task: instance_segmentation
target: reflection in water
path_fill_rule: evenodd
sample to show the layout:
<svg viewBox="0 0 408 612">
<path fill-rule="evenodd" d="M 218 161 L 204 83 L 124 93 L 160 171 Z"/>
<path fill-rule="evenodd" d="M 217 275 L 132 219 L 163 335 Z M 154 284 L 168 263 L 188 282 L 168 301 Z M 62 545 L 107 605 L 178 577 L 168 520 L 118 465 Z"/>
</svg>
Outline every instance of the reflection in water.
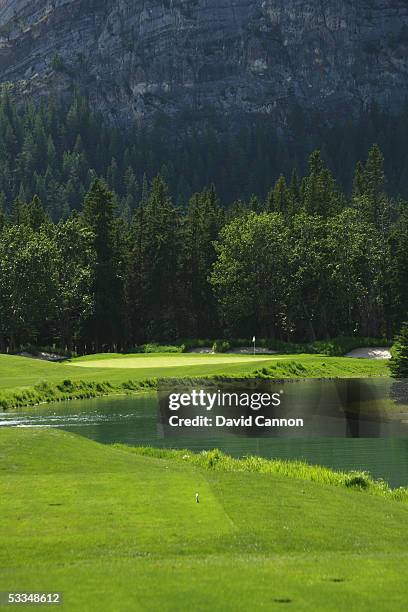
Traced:
<svg viewBox="0 0 408 612">
<path fill-rule="evenodd" d="M 355 438 L 365 437 L 368 433 L 363 425 L 367 426 L 367 420 L 370 425 L 369 437 L 381 437 L 382 432 L 381 423 L 384 417 L 376 401 L 377 395 L 375 386 L 370 384 L 366 384 L 358 379 L 351 379 L 346 381 L 345 385 L 346 396 L 344 404 L 344 412 L 347 423 L 347 436 Z M 369 419 L 366 419 L 362 413 L 362 406 L 369 404 L 370 408 Z M 387 399 L 389 394 L 387 388 L 384 393 Z"/>
<path fill-rule="evenodd" d="M 209 427 L 217 426 L 217 417 L 235 422 L 233 429 L 226 424 L 218 428 L 219 436 L 234 434 L 246 437 L 303 438 L 345 437 L 360 438 L 408 437 L 408 394 L 399 393 L 400 401 L 396 402 L 392 396 L 398 383 L 385 379 L 335 379 L 331 380 L 303 379 L 281 381 L 277 380 L 244 380 L 200 381 L 200 388 L 203 393 L 203 405 L 189 400 L 193 393 L 197 393 L 196 384 L 181 381 L 177 383 L 165 381 L 159 387 L 160 422 L 164 437 L 185 437 L 191 435 L 191 427 L 184 425 L 186 419 L 195 422 L 194 437 L 209 437 Z M 263 393 L 268 397 L 280 396 L 280 402 L 262 406 L 259 398 Z M 275 420 L 279 424 L 282 418 L 287 424 L 263 427 L 263 423 Z M 241 401 L 244 397 L 258 398 L 255 409 L 248 400 Z M 213 417 L 210 425 L 201 423 L 204 415 Z M 183 396 L 188 399 L 184 404 L 176 399 Z M 211 415 L 204 408 L 211 404 Z M 302 425 L 294 426 L 299 420 Z M 174 418 L 178 426 L 174 428 Z"/>
<path fill-rule="evenodd" d="M 303 459 L 310 463 L 325 465 L 337 469 L 351 470 L 356 469 L 369 471 L 374 477 L 383 478 L 393 486 L 408 486 L 408 439 L 386 438 L 371 439 L 357 438 L 292 439 L 288 438 L 263 438 L 228 436 L 219 437 L 213 436 L 202 437 L 162 438 L 157 425 L 157 401 L 155 395 L 139 395 L 131 397 L 112 397 L 39 406 L 14 412 L 0 413 L 0 426 L 35 427 L 59 427 L 103 443 L 121 442 L 130 445 L 187 448 L 197 451 L 216 447 L 234 456 L 255 454 L 270 458 Z M 356 387 L 350 386 L 350 404 L 358 403 L 362 412 L 368 409 L 357 395 L 360 391 Z M 356 420 L 351 413 L 347 418 L 351 435 L 358 435 Z M 391 421 L 394 426 L 405 419 L 408 427 L 408 418 L 405 414 L 406 407 L 402 406 L 396 410 L 400 412 L 398 422 Z M 370 408 L 377 410 L 374 400 Z"/>
</svg>

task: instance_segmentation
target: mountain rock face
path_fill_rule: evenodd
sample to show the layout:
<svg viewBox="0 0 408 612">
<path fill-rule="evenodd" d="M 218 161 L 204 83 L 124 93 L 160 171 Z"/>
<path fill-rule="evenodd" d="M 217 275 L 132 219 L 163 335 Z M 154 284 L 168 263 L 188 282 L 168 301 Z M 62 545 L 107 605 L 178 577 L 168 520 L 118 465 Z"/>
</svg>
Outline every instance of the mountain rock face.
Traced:
<svg viewBox="0 0 408 612">
<path fill-rule="evenodd" d="M 267 116 L 284 128 L 291 108 L 298 107 L 331 122 L 357 113 L 374 102 L 391 110 L 400 107 L 408 95 L 408 0 L 0 0 L 0 85 L 19 98 L 26 96 L 72 95 L 76 87 L 87 92 L 96 108 L 101 110 L 112 120 L 145 122 L 158 114 L 188 119 L 217 115 L 240 118 L 244 116 Z"/>
</svg>

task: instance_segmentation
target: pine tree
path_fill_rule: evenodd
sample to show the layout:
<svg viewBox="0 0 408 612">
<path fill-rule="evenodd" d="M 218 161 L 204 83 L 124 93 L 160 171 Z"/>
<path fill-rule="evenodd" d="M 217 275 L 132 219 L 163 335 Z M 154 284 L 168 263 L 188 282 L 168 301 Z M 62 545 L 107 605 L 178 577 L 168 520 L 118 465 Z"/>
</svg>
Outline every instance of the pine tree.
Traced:
<svg viewBox="0 0 408 612">
<path fill-rule="evenodd" d="M 400 323 L 408 317 L 408 202 L 400 202 L 398 212 L 398 220 L 393 226 L 388 238 L 392 259 L 392 263 L 389 278 L 391 284 L 389 292 L 392 297 L 390 311 L 392 312 L 393 324 L 394 329 L 399 327 Z"/>
<path fill-rule="evenodd" d="M 260 200 L 257 196 L 253 194 L 250 198 L 249 201 L 249 210 L 254 211 L 252 212 L 260 213 L 262 210 L 262 204 Z"/>
<path fill-rule="evenodd" d="M 392 358 L 390 362 L 390 368 L 393 378 L 402 379 L 408 378 L 408 322 L 403 324 L 403 325 L 399 334 L 396 338 L 392 351 Z"/>
<path fill-rule="evenodd" d="M 275 207 L 274 196 L 274 190 L 270 189 L 267 194 L 264 205 L 264 208 L 265 212 L 273 212 Z"/>
<path fill-rule="evenodd" d="M 249 212 L 248 208 L 247 203 L 241 200 L 237 200 L 232 203 L 232 205 L 228 208 L 226 217 L 229 221 L 237 217 L 246 216 Z"/>
<path fill-rule="evenodd" d="M 82 219 L 75 212 L 67 221 L 58 223 L 55 229 L 55 239 L 57 251 L 58 287 L 58 297 L 56 311 L 56 330 L 58 341 L 62 347 L 67 346 L 69 350 L 73 350 L 77 344 L 81 342 L 81 336 L 82 328 L 92 314 L 94 306 L 93 281 L 93 275 L 95 271 L 95 253 L 93 247 L 94 236 L 91 230 L 85 226 Z"/>
<path fill-rule="evenodd" d="M 185 301 L 184 305 L 185 319 L 190 325 L 184 332 L 195 337 L 215 336 L 218 330 L 218 324 L 216 315 L 217 307 L 211 287 L 208 279 L 213 265 L 216 259 L 216 253 L 214 245 L 223 222 L 223 212 L 220 206 L 214 186 L 207 190 L 193 195 L 189 202 L 183 226 L 182 273 Z"/>
<path fill-rule="evenodd" d="M 23 212 L 24 202 L 20 198 L 16 198 L 13 202 L 11 209 L 11 214 L 10 218 L 13 225 L 18 225 L 22 223 L 23 223 Z"/>
<path fill-rule="evenodd" d="M 44 209 L 41 200 L 36 194 L 31 202 L 22 206 L 21 217 L 20 223 L 30 226 L 34 231 L 39 231 L 42 226 L 47 223 L 51 223 L 51 219 L 47 214 Z"/>
<path fill-rule="evenodd" d="M 288 194 L 288 190 L 285 177 L 282 174 L 274 186 L 273 194 L 273 198 L 274 212 L 279 212 L 286 216 L 288 215 L 289 201 Z"/>
<path fill-rule="evenodd" d="M 353 205 L 359 212 L 363 219 L 375 225 L 384 234 L 388 229 L 391 218 L 392 206 L 389 199 L 384 192 L 385 184 L 384 158 L 379 146 L 375 144 L 371 148 L 365 165 L 358 162 L 356 167 L 353 186 Z"/>
<path fill-rule="evenodd" d="M 139 192 L 139 188 L 136 176 L 132 168 L 127 166 L 124 177 L 124 182 L 126 193 L 126 197 L 129 208 L 132 212 L 135 210 L 138 199 Z"/>
<path fill-rule="evenodd" d="M 375 198 L 383 191 L 385 178 L 384 167 L 384 157 L 378 145 L 374 144 L 369 152 L 366 164 L 364 174 L 366 185 L 366 191 Z"/>
<path fill-rule="evenodd" d="M 2 231 L 6 224 L 5 203 L 5 197 L 4 192 L 1 192 L 0 195 L 0 232 Z"/>
<path fill-rule="evenodd" d="M 288 193 L 289 214 L 292 216 L 298 212 L 300 212 L 300 208 L 301 204 L 300 199 L 300 190 L 298 174 L 296 168 L 292 172 Z"/>
<path fill-rule="evenodd" d="M 177 276 L 178 261 L 180 244 L 179 239 L 179 211 L 174 205 L 168 191 L 168 187 L 160 175 L 153 180 L 147 204 L 144 211 L 144 231 L 142 239 L 142 251 L 141 256 L 143 267 L 142 275 L 143 311 L 148 340 L 169 340 L 174 339 L 178 336 L 177 315 L 179 300 L 178 293 L 179 285 Z"/>
<path fill-rule="evenodd" d="M 56 150 L 53 139 L 51 135 L 49 135 L 47 142 L 47 157 L 48 167 L 55 168 L 57 161 L 57 155 Z"/>
<path fill-rule="evenodd" d="M 122 299 L 122 288 L 118 273 L 118 265 L 115 248 L 115 227 L 113 194 L 109 191 L 105 183 L 99 179 L 95 179 L 92 184 L 85 198 L 83 213 L 84 223 L 92 230 L 94 238 L 93 246 L 95 250 L 96 258 L 93 290 L 95 306 L 94 313 L 89 322 L 87 331 L 88 339 L 94 340 L 96 350 L 102 350 L 104 346 L 111 348 L 117 343 L 120 337 L 119 326 L 119 317 Z"/>
<path fill-rule="evenodd" d="M 338 212 L 341 207 L 341 200 L 334 178 L 323 162 L 320 151 L 314 151 L 309 158 L 309 174 L 303 180 L 302 185 L 303 207 L 308 214 L 317 214 L 326 218 Z"/>
<path fill-rule="evenodd" d="M 366 178 L 365 169 L 361 161 L 359 161 L 356 165 L 353 182 L 353 198 L 357 198 L 366 194 L 367 192 L 367 182 Z"/>
<path fill-rule="evenodd" d="M 143 284 L 144 258 L 144 246 L 145 242 L 146 222 L 145 213 L 149 195 L 149 187 L 146 175 L 144 175 L 142 183 L 142 188 L 140 200 L 132 218 L 129 231 L 129 248 L 127 262 L 127 268 L 125 289 L 126 313 L 127 325 L 134 343 L 140 343 L 145 341 L 144 322 L 144 307 Z"/>
</svg>

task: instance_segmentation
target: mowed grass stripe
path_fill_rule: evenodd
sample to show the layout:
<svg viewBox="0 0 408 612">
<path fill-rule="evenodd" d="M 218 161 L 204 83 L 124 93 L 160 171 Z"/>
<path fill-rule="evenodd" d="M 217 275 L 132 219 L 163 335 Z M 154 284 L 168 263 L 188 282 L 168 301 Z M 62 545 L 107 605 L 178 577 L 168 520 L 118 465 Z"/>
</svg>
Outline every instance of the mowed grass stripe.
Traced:
<svg viewBox="0 0 408 612">
<path fill-rule="evenodd" d="M 0 473 L 1 519 L 0 528 L 0 563 L 2 567 L 22 563 L 28 553 L 33 563 L 46 562 L 49 557 L 62 562 L 68 549 L 71 561 L 115 554 L 129 554 L 133 555 L 175 553 L 190 553 L 198 545 L 203 550 L 212 551 L 211 540 L 230 532 L 233 527 L 221 504 L 208 483 L 205 473 L 190 467 L 169 465 L 165 462 L 142 457 L 135 457 L 107 446 L 89 444 L 85 439 L 53 430 L 6 429 L 0 432 L 0 458 L 2 466 Z M 205 506 L 195 503 L 195 494 L 198 490 L 205 500 Z M 186 528 L 184 537 L 180 537 L 184 524 Z"/>
</svg>

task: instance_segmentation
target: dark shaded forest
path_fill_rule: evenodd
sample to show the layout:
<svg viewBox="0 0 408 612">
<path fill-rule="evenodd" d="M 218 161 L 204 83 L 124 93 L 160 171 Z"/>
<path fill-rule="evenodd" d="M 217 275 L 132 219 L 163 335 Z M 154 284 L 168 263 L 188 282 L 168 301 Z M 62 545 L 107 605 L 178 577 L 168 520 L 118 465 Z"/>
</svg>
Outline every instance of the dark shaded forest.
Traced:
<svg viewBox="0 0 408 612">
<path fill-rule="evenodd" d="M 6 97 L 0 107 L 1 160 L 0 265 L 0 350 L 15 350 L 29 344 L 65 347 L 76 351 L 125 350 L 146 342 L 170 342 L 185 338 L 260 337 L 288 341 L 311 341 L 342 336 L 391 337 L 408 315 L 408 204 L 389 187 L 396 182 L 397 164 L 385 162 L 382 150 L 377 144 L 338 182 L 318 149 L 312 153 L 302 174 L 294 166 L 286 175 L 276 172 L 278 162 L 289 165 L 289 150 L 263 159 L 268 135 L 259 136 L 259 151 L 253 160 L 245 146 L 232 148 L 229 162 L 222 163 L 222 144 L 192 135 L 192 149 L 172 150 L 169 141 L 149 140 L 147 133 L 122 134 L 93 117 L 85 99 L 77 98 L 67 112 L 53 104 L 18 111 Z M 406 120 L 401 118 L 401 129 L 388 138 L 403 138 Z M 357 125 L 336 144 L 357 137 Z M 345 168 L 349 167 L 355 152 L 351 143 Z M 199 157 L 198 150 L 208 146 L 206 161 Z M 184 181 L 182 191 L 176 180 L 178 168 L 184 167 L 178 181 Z M 232 158 L 241 162 L 231 174 Z M 403 192 L 404 173 L 401 169 L 399 184 Z M 222 198 L 214 182 L 223 184 Z M 243 197 L 232 198 L 241 188 Z M 394 179 L 386 178 L 388 166 Z M 248 138 L 256 142 L 257 132 Z"/>
<path fill-rule="evenodd" d="M 325 162 L 342 189 L 350 196 L 355 165 L 360 160 L 365 159 L 373 143 L 377 143 L 384 154 L 387 192 L 393 196 L 408 197 L 408 105 L 400 115 L 393 116 L 373 107 L 356 120 L 330 128 L 322 124 L 319 117 L 295 107 L 291 110 L 284 134 L 279 134 L 267 119 L 250 122 L 244 118 L 240 128 L 230 126 L 225 118 L 208 117 L 205 126 L 188 119 L 179 123 L 164 117 L 158 117 L 154 125 L 147 128 L 130 127 L 126 130 L 106 124 L 102 116 L 92 112 L 87 99 L 78 95 L 68 107 L 58 100 L 37 105 L 33 103 L 18 109 L 6 95 L 0 102 L 0 201 L 4 209 L 10 210 L 15 200 L 30 201 L 37 194 L 54 222 L 67 217 L 72 211 L 81 209 L 85 194 L 95 176 L 103 178 L 114 193 L 117 213 L 129 219 L 141 199 L 144 176 L 149 182 L 159 173 L 165 179 L 174 202 L 183 208 L 192 194 L 214 183 L 221 203 L 225 208 L 238 199 L 249 200 L 253 194 L 262 200 L 281 174 L 290 177 L 294 169 L 300 175 L 307 173 L 307 160 L 313 150 L 319 149 Z"/>
</svg>

